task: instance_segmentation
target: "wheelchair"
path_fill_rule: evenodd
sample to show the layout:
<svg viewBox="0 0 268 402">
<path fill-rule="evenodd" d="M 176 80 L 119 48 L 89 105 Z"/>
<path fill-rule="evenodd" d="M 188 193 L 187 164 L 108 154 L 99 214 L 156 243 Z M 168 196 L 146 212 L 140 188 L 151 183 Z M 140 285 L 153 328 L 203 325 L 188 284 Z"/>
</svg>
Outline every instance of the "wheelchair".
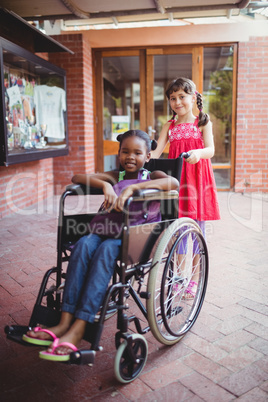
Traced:
<svg viewBox="0 0 268 402">
<path fill-rule="evenodd" d="M 123 223 L 121 254 L 117 262 L 115 271 L 108 288 L 102 305 L 92 324 L 88 323 L 84 339 L 91 344 L 90 348 L 82 349 L 71 353 L 69 363 L 93 365 L 96 353 L 101 350 L 100 341 L 105 321 L 117 313 L 117 331 L 115 335 L 116 356 L 114 363 L 114 369 L 117 380 L 122 383 L 129 383 L 138 377 L 146 364 L 148 352 L 148 345 L 144 335 L 150 331 L 159 342 L 165 345 L 172 345 L 178 342 L 193 326 L 200 312 L 205 296 L 208 278 L 209 261 L 206 243 L 198 224 L 190 218 L 178 218 L 178 191 L 163 191 L 152 189 L 138 190 L 126 201 L 123 216 Z M 68 214 L 65 207 L 66 199 L 70 197 L 101 194 L 100 190 L 80 185 L 69 185 L 61 196 L 58 221 L 57 248 L 57 265 L 48 270 L 44 275 L 28 326 L 16 325 L 6 326 L 5 330 L 8 339 L 25 344 L 22 337 L 28 330 L 37 326 L 50 327 L 56 325 L 60 318 L 62 293 L 61 289 L 64 285 L 64 263 L 68 262 L 72 248 L 77 240 L 86 233 L 88 223 L 96 214 L 92 213 Z M 129 227 L 129 207 L 132 202 L 141 201 L 145 203 L 160 200 L 162 221 Z M 183 160 L 188 154 L 183 154 L 177 159 L 151 159 L 145 166 L 149 171 L 161 170 L 180 179 Z M 128 314 L 129 300 L 136 305 L 142 319 L 135 314 Z M 189 284 L 194 282 L 196 289 L 194 297 L 188 297 Z"/>
</svg>

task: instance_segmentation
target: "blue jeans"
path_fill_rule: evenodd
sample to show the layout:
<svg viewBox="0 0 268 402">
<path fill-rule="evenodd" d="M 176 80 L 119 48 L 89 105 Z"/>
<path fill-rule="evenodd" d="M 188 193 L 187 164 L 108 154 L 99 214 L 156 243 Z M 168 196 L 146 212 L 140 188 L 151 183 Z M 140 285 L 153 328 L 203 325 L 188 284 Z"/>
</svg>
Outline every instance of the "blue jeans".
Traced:
<svg viewBox="0 0 268 402">
<path fill-rule="evenodd" d="M 110 280 L 113 274 L 120 251 L 121 243 L 121 239 L 103 238 L 95 234 L 91 234 L 81 238 L 76 244 L 72 252 L 69 262 L 67 272 L 63 298 L 62 311 L 71 313 L 77 318 L 81 319 L 88 322 L 94 322 L 94 318 L 102 303 Z"/>
</svg>

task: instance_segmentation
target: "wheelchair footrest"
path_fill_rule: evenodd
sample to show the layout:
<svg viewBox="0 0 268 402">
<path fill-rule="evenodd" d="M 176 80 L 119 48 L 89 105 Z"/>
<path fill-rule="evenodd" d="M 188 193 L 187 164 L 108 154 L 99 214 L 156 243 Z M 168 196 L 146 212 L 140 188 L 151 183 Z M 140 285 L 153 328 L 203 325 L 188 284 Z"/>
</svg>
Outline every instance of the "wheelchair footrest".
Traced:
<svg viewBox="0 0 268 402">
<path fill-rule="evenodd" d="M 5 328 L 5 332 L 7 336 L 7 338 L 18 343 L 25 345 L 30 345 L 28 344 L 22 340 L 22 336 L 31 328 L 29 326 L 13 325 L 9 326 L 6 326 Z"/>
<path fill-rule="evenodd" d="M 96 351 L 92 350 L 79 350 L 75 352 L 72 352 L 70 355 L 70 363 L 72 364 L 83 365 L 81 364 L 93 365 L 95 359 Z"/>
<path fill-rule="evenodd" d="M 30 321 L 30 326 L 34 327 L 40 324 L 41 324 L 47 327 L 51 327 L 56 325 L 59 323 L 60 319 L 60 311 L 57 310 L 47 306 L 35 304 Z"/>
</svg>

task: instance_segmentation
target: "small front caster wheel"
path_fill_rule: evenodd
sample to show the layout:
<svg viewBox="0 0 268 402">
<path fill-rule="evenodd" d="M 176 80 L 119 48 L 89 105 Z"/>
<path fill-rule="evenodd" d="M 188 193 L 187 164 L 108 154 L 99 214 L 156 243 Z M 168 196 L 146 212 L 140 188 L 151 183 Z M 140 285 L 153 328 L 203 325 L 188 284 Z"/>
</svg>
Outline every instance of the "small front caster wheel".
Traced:
<svg viewBox="0 0 268 402">
<path fill-rule="evenodd" d="M 148 352 L 148 347 L 146 339 L 141 335 L 135 334 L 130 336 L 130 339 L 123 341 L 120 345 L 117 351 L 114 365 L 115 375 L 118 381 L 122 383 L 128 383 L 132 381 L 138 377 L 143 369 L 146 363 Z"/>
</svg>

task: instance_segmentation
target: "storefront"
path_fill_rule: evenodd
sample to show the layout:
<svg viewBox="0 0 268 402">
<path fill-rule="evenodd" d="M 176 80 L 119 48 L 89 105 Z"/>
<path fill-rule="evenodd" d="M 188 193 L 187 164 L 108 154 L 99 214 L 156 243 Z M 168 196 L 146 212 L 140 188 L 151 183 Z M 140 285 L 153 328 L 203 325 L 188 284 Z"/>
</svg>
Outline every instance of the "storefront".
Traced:
<svg viewBox="0 0 268 402">
<path fill-rule="evenodd" d="M 255 22 L 249 25 L 245 23 L 199 26 L 127 29 L 77 32 L 64 32 L 52 39 L 72 52 L 43 52 L 41 56 L 54 66 L 65 72 L 67 109 L 66 127 L 68 131 L 65 142 L 57 146 L 68 147 L 68 154 L 51 158 L 0 167 L 1 182 L 0 193 L 2 216 L 21 211 L 26 207 L 53 194 L 59 194 L 70 181 L 74 173 L 100 171 L 115 167 L 118 145 L 115 139 L 116 133 L 127 128 L 139 127 L 157 138 L 164 122 L 168 119 L 170 112 L 164 94 L 164 90 L 169 80 L 182 75 L 193 79 L 205 99 L 204 109 L 209 113 L 213 123 L 216 152 L 212 162 L 219 190 L 252 191 L 267 191 L 268 186 L 267 145 L 267 129 L 268 119 L 266 109 L 268 94 L 267 87 L 268 63 L 265 57 L 268 44 L 268 24 Z M 23 187 L 17 178 L 22 176 L 26 179 Z M 38 189 L 34 195 L 29 195 L 29 188 Z"/>
</svg>

